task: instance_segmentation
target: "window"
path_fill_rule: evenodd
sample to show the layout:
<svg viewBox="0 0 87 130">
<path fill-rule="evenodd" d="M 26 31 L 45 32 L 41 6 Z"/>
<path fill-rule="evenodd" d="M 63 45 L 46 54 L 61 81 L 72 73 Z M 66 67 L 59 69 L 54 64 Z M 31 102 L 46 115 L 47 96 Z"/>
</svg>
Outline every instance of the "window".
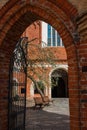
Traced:
<svg viewBox="0 0 87 130">
<path fill-rule="evenodd" d="M 55 30 L 56 29 L 52 28 L 52 45 L 55 46 L 56 46 L 56 35 Z"/>
<path fill-rule="evenodd" d="M 48 47 L 46 46 L 50 47 L 48 46 L 53 47 L 51 46 L 55 47 L 60 46 L 64 46 L 61 38 L 56 30 L 50 25 L 44 22 L 42 22 L 42 39 L 43 43 L 42 41 L 42 47 Z"/>
<path fill-rule="evenodd" d="M 51 46 L 51 27 L 52 26 L 48 25 L 48 46 Z"/>
</svg>

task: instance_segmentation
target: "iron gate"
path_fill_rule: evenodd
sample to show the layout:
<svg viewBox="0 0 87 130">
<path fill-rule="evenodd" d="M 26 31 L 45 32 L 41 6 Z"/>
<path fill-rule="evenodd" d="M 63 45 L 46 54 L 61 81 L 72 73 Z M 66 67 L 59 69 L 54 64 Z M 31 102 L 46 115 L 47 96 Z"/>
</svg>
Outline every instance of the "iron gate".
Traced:
<svg viewBox="0 0 87 130">
<path fill-rule="evenodd" d="M 10 68 L 10 83 L 9 88 L 10 86 L 9 91 L 9 130 L 25 130 L 25 120 L 26 104 L 26 84 L 27 78 L 26 73 L 27 75 L 26 70 L 27 70 L 26 67 L 26 58 L 27 50 L 26 52 L 27 48 L 26 50 L 27 37 L 23 37 L 25 38 L 21 38 L 17 44 L 14 51 L 13 50 L 13 55 L 11 59 Z"/>
</svg>

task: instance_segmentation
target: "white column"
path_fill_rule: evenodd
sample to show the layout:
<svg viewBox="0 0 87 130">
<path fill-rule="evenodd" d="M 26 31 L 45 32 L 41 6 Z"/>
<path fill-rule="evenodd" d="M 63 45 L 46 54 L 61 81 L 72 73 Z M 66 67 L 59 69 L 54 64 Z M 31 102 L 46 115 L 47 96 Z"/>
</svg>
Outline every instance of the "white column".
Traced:
<svg viewBox="0 0 87 130">
<path fill-rule="evenodd" d="M 49 87 L 49 98 L 51 98 L 51 87 Z"/>
<path fill-rule="evenodd" d="M 47 23 L 43 22 L 42 23 L 42 47 L 46 47 L 47 45 L 47 33 L 48 35 L 47 28 Z"/>
<path fill-rule="evenodd" d="M 30 89 L 30 96 L 33 97 L 34 95 L 34 89 L 33 84 L 31 84 Z"/>
</svg>

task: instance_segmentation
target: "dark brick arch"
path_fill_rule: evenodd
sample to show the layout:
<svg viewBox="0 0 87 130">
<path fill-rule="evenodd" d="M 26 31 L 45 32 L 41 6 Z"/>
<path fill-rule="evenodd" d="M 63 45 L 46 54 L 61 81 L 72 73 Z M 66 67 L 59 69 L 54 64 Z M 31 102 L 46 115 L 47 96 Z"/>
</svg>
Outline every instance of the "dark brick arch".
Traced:
<svg viewBox="0 0 87 130">
<path fill-rule="evenodd" d="M 20 36 L 26 28 L 28 26 L 37 20 L 41 20 L 45 21 L 49 23 L 58 31 L 62 38 L 66 49 L 68 59 L 69 71 L 69 88 L 70 94 L 69 92 L 70 98 L 70 112 L 71 126 L 71 130 L 75 129 L 78 130 L 80 129 L 79 122 L 79 101 L 78 82 L 78 60 L 76 48 L 74 44 L 74 40 L 72 36 L 73 31 L 75 27 L 75 23 L 72 22 L 71 17 L 71 13 L 73 17 L 76 17 L 77 13 L 77 11 L 70 3 L 63 1 L 56 0 L 56 4 L 54 0 L 42 0 L 37 2 L 37 0 L 35 0 L 31 4 L 30 1 L 20 3 L 19 0 L 11 0 L 13 1 L 7 3 L 5 7 L 4 6 L 0 13 L 1 14 L 0 27 L 1 30 L 0 35 L 0 77 L 1 89 L 0 94 L 1 92 L 0 101 L 0 106 L 1 104 L 0 111 L 1 111 L 0 115 L 3 122 L 1 120 L 1 129 L 6 130 L 7 130 L 7 125 L 3 125 L 3 124 L 7 124 L 8 120 L 7 114 L 8 114 L 8 101 L 7 99 L 8 95 L 8 91 L 9 71 L 9 66 L 11 55 L 14 49 L 16 43 Z M 3 85 L 2 83 L 3 81 Z"/>
</svg>

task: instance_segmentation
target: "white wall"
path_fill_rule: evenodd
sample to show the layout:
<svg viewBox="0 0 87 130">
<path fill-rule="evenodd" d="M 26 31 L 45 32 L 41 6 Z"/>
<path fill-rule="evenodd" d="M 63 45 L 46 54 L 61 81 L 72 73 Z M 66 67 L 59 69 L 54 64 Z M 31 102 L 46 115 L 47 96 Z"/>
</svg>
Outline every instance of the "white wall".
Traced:
<svg viewBox="0 0 87 130">
<path fill-rule="evenodd" d="M 43 22 L 42 23 L 42 47 L 48 46 L 46 45 L 47 43 L 47 23 Z"/>
</svg>

